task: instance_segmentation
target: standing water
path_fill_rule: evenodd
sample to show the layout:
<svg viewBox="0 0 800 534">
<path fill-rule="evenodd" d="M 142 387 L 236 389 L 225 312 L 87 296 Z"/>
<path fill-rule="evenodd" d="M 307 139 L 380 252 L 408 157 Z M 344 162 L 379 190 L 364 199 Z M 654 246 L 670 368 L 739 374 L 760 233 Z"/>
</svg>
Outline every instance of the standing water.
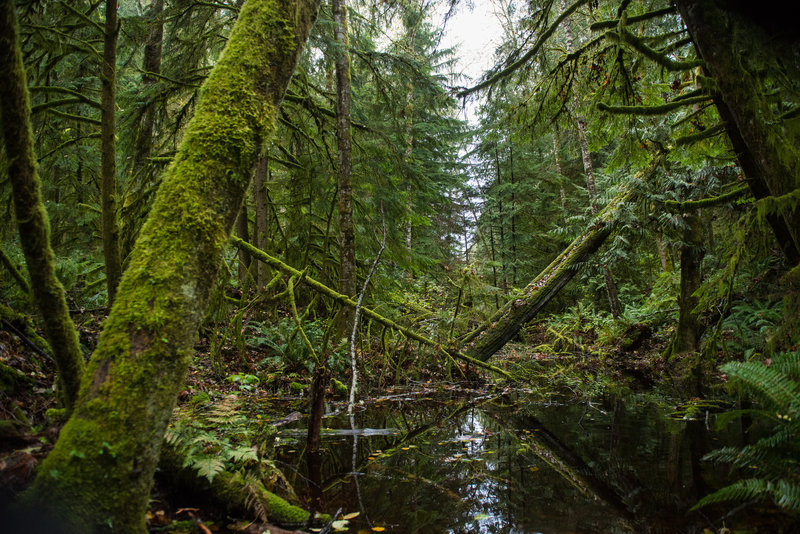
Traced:
<svg viewBox="0 0 800 534">
<path fill-rule="evenodd" d="M 696 418 L 686 418 L 666 401 L 656 402 L 652 397 L 636 396 L 570 403 L 536 401 L 532 394 L 518 391 L 501 395 L 424 390 L 383 396 L 356 413 L 353 427 L 346 414 L 325 417 L 320 465 L 301 456 L 305 441 L 305 420 L 280 433 L 277 461 L 297 491 L 317 501 L 324 511 L 350 517 L 349 532 L 456 533 L 639 533 L 716 532 L 725 525 L 720 520 L 688 509 L 702 496 L 722 484 L 726 472 L 700 460 L 704 454 L 723 445 L 742 445 L 742 427 L 734 423 L 720 433 L 715 431 L 706 412 L 697 409 Z"/>
</svg>

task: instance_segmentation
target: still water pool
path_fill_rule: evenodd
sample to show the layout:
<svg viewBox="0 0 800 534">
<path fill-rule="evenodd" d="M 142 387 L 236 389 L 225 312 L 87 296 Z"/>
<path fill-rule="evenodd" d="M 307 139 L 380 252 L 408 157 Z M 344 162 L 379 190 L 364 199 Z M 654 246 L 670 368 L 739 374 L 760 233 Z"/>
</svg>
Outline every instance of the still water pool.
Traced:
<svg viewBox="0 0 800 534">
<path fill-rule="evenodd" d="M 611 397 L 579 402 L 542 401 L 523 391 L 496 393 L 420 389 L 382 396 L 357 409 L 352 419 L 345 413 L 325 417 L 322 450 L 318 458 L 303 454 L 306 421 L 300 419 L 293 428 L 282 427 L 277 455 L 278 464 L 298 492 L 329 513 L 341 510 L 341 515 L 359 513 L 349 523 L 349 532 L 445 533 L 698 533 L 746 523 L 748 532 L 762 531 L 753 518 L 740 513 L 724 517 L 735 505 L 702 513 L 687 511 L 699 498 L 723 483 L 727 470 L 701 461 L 702 455 L 722 445 L 741 445 L 746 437 L 739 422 L 719 432 L 714 430 L 713 415 L 700 408 L 689 420 L 667 400 L 643 396 Z"/>
</svg>

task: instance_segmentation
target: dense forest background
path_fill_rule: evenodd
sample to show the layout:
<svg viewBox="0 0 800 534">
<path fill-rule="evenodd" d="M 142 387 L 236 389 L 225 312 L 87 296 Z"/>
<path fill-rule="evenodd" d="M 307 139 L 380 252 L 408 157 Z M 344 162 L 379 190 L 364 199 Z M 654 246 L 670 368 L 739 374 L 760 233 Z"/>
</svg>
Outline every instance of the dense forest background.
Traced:
<svg viewBox="0 0 800 534">
<path fill-rule="evenodd" d="M 317 401 L 340 390 L 370 392 L 393 384 L 433 380 L 483 380 L 595 393 L 607 387 L 664 388 L 683 398 L 711 394 L 728 379 L 748 388 L 775 426 L 774 440 L 751 452 L 770 466 L 717 499 L 767 496 L 784 509 L 800 510 L 798 472 L 783 461 L 797 449 L 800 223 L 798 216 L 800 45 L 786 12 L 761 10 L 742 2 L 637 0 L 494 2 L 503 26 L 502 44 L 493 53 L 495 67 L 474 84 L 453 71 L 457 52 L 440 46 L 450 15 L 466 5 L 428 1 L 324 3 L 303 2 L 164 0 L 4 1 L 2 112 L 5 145 L 0 164 L 0 307 L 3 323 L 3 409 L 9 436 L 68 423 L 28 494 L 28 502 L 62 502 L 85 528 L 140 532 L 163 436 L 188 368 L 204 368 L 214 379 L 287 391 L 309 384 Z M 57 370 L 60 413 L 13 401 Z M 569 380 L 549 374 L 548 355 L 568 355 Z M 477 125 L 462 120 L 464 105 L 477 108 Z"/>
</svg>

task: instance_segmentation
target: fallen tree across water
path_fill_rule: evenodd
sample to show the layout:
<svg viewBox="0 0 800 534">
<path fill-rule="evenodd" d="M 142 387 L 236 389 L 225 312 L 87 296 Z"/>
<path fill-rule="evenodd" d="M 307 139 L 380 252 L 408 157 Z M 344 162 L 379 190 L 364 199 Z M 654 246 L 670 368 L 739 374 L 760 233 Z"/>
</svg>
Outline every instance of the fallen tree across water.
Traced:
<svg viewBox="0 0 800 534">
<path fill-rule="evenodd" d="M 531 320 L 573 277 L 588 258 L 595 253 L 614 230 L 617 207 L 634 198 L 634 192 L 626 191 L 616 197 L 598 216 L 598 220 L 583 234 L 577 238 L 531 282 L 526 286 L 518 297 L 511 300 L 474 331 L 463 337 L 460 341 L 466 355 L 474 359 L 485 362 L 518 334 L 521 328 Z M 638 179 L 647 179 L 659 166 L 661 158 L 659 154 L 653 160 L 650 166 L 639 174 Z"/>
</svg>

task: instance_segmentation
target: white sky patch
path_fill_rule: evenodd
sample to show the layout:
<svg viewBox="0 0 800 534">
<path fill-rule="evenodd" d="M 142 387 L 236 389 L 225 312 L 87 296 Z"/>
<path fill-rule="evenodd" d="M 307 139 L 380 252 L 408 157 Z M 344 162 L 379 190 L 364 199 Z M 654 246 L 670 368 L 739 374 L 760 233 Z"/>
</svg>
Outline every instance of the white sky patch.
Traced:
<svg viewBox="0 0 800 534">
<path fill-rule="evenodd" d="M 488 69 L 494 65 L 494 51 L 502 42 L 502 27 L 500 21 L 495 13 L 495 7 L 491 0 L 474 0 L 471 7 L 465 1 L 461 0 L 454 15 L 448 20 L 445 33 L 441 42 L 442 48 L 455 48 L 458 58 L 459 70 L 474 82 Z M 440 14 L 440 21 L 445 14 Z"/>
<path fill-rule="evenodd" d="M 468 86 L 475 85 L 484 72 L 494 66 L 495 61 L 494 52 L 502 41 L 503 31 L 501 23 L 495 12 L 496 7 L 491 0 L 474 0 L 468 4 L 465 0 L 460 0 L 455 13 L 447 22 L 444 34 L 440 43 L 440 48 L 454 48 L 458 62 L 453 71 L 462 73 L 466 78 L 455 81 L 456 85 Z M 477 102 L 467 100 L 464 118 L 475 125 Z M 438 16 L 438 27 L 442 26 L 447 5 L 443 5 Z"/>
</svg>

